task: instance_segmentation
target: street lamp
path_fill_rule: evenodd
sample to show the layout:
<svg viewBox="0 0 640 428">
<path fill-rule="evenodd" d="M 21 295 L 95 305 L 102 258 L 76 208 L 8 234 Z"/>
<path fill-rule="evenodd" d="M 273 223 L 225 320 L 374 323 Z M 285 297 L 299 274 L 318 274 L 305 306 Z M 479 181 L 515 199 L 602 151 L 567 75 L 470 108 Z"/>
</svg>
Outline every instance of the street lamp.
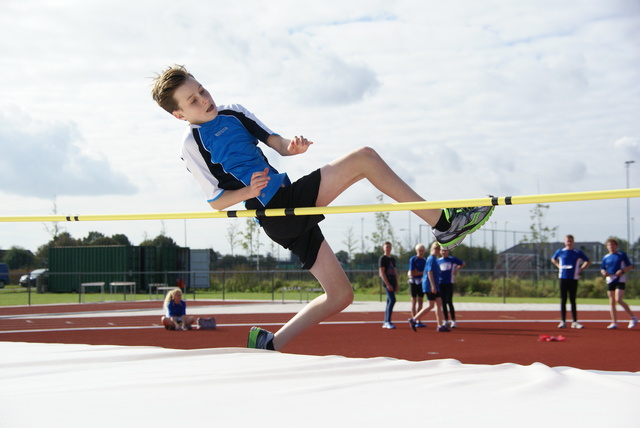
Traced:
<svg viewBox="0 0 640 428">
<path fill-rule="evenodd" d="M 431 226 L 427 224 L 420 224 L 419 227 L 419 241 L 424 244 L 424 242 L 422 239 L 422 228 L 425 227 L 430 228 Z M 428 236 L 428 231 L 427 233 L 427 238 Z"/>
<path fill-rule="evenodd" d="M 630 225 L 630 198 L 627 198 L 627 238 L 628 246 L 627 251 L 630 251 L 632 247 Z M 630 161 L 625 161 L 626 173 L 626 189 L 630 189 L 629 168 L 631 164 L 636 163 L 632 160 Z"/>
</svg>

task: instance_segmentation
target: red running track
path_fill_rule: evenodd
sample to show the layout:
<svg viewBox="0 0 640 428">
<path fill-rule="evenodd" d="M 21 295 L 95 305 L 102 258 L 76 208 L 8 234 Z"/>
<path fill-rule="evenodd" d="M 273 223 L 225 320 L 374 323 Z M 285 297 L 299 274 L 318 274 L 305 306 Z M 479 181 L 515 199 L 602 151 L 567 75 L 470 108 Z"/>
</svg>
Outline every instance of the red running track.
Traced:
<svg viewBox="0 0 640 428">
<path fill-rule="evenodd" d="M 283 352 L 310 355 L 338 355 L 355 358 L 386 357 L 417 361 L 452 358 L 466 364 L 491 364 L 512 363 L 527 365 L 537 362 L 553 367 L 561 366 L 608 371 L 640 371 L 640 326 L 629 330 L 625 321 L 618 330 L 606 330 L 609 320 L 607 311 L 580 311 L 580 317 L 586 329 L 557 329 L 558 313 L 550 311 L 457 311 L 458 328 L 449 333 L 435 332 L 435 321 L 427 320 L 428 327 L 413 332 L 406 321 L 408 313 L 395 311 L 394 316 L 396 330 L 381 329 L 382 312 L 352 312 L 342 313 L 311 329 L 288 345 Z M 67 343 L 101 345 L 150 346 L 178 349 L 245 347 L 248 330 L 252 324 L 275 330 L 293 316 L 289 313 L 212 314 L 219 325 L 216 330 L 168 331 L 160 327 L 158 315 L 144 315 L 144 310 L 157 309 L 158 302 L 83 304 L 0 308 L 0 341 L 51 343 Z M 140 315 L 104 317 L 97 313 L 125 310 L 140 311 Z M 234 304 L 238 302 L 191 302 L 189 307 Z M 540 335 L 555 336 L 562 335 L 566 340 L 562 342 L 539 341 Z"/>
</svg>

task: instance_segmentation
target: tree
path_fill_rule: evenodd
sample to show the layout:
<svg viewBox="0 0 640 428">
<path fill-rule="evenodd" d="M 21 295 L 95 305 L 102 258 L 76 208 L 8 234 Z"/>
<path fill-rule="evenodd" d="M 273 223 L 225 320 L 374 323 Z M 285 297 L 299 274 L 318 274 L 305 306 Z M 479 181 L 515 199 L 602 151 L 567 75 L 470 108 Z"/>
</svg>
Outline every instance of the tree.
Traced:
<svg viewBox="0 0 640 428">
<path fill-rule="evenodd" d="M 115 234 L 110 238 L 112 239 L 119 245 L 127 246 L 131 246 L 131 243 L 127 236 L 123 234 Z"/>
<path fill-rule="evenodd" d="M 530 241 L 526 235 L 521 242 L 532 242 L 536 247 L 537 258 L 536 263 L 536 271 L 537 279 L 540 279 L 540 268 L 542 268 L 542 263 L 547 263 L 551 256 L 547 252 L 547 246 L 543 244 L 549 243 L 549 238 L 555 237 L 558 226 L 551 228 L 545 225 L 544 222 L 545 210 L 548 210 L 551 206 L 542 204 L 537 204 L 530 210 L 531 214 L 530 218 L 533 222 L 530 227 L 531 233 L 531 239 Z"/>
<path fill-rule="evenodd" d="M 152 246 L 162 248 L 178 248 L 179 246 L 172 238 L 161 234 L 152 240 L 146 240 L 140 243 L 140 246 Z"/>
<path fill-rule="evenodd" d="M 528 239 L 526 235 L 521 242 L 528 242 L 540 244 L 548 243 L 550 237 L 555 237 L 558 226 L 550 228 L 544 224 L 544 219 L 545 213 L 543 210 L 551 209 L 549 205 L 537 204 L 530 210 L 531 215 L 530 217 L 533 222 L 530 227 L 532 237 L 530 241 Z"/>
<path fill-rule="evenodd" d="M 341 264 L 345 265 L 349 264 L 349 255 L 346 251 L 342 250 L 341 250 L 336 253 L 335 252 L 336 257 Z"/>
<path fill-rule="evenodd" d="M 92 231 L 88 233 L 86 237 L 82 239 L 82 244 L 85 245 L 96 245 L 94 242 L 97 240 L 105 238 L 105 235 L 100 232 L 94 231 Z"/>
<path fill-rule="evenodd" d="M 239 225 L 238 220 L 232 220 L 227 226 L 226 235 L 231 251 L 231 255 L 234 256 L 234 251 L 238 241 L 238 229 Z"/>
<path fill-rule="evenodd" d="M 47 232 L 51 236 L 52 240 L 58 239 L 57 238 L 61 231 L 61 229 L 58 222 L 52 222 L 50 227 L 45 224 L 44 227 Z M 52 215 L 57 215 L 58 213 L 57 206 L 56 197 L 54 194 L 53 203 Z"/>
<path fill-rule="evenodd" d="M 347 230 L 345 238 L 342 242 L 347 248 L 347 263 L 351 260 L 355 250 L 357 243 L 353 230 L 353 226 L 350 226 Z"/>
<path fill-rule="evenodd" d="M 259 227 L 253 218 L 248 218 L 245 223 L 246 227 L 244 234 L 241 235 L 241 244 L 242 248 L 246 250 L 249 256 L 256 254 L 259 249 Z"/>
<path fill-rule="evenodd" d="M 376 231 L 373 231 L 369 239 L 371 240 L 374 248 L 381 247 L 384 242 L 389 241 L 394 248 L 394 253 L 400 253 L 404 252 L 402 244 L 396 239 L 393 227 L 389 219 L 391 213 L 387 212 L 375 212 L 375 219 Z M 379 203 L 383 203 L 384 195 L 380 194 L 377 198 Z"/>
<path fill-rule="evenodd" d="M 3 262 L 7 264 L 11 269 L 17 269 L 28 268 L 32 266 L 34 262 L 35 258 L 34 254 L 30 251 L 20 247 L 12 246 L 5 254 L 3 258 Z"/>
</svg>

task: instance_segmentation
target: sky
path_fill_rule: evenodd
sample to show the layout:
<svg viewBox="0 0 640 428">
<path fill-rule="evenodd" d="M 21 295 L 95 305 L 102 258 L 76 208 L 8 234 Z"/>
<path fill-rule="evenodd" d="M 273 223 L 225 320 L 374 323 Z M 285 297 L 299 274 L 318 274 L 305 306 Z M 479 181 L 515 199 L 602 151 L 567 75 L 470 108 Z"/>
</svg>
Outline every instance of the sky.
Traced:
<svg viewBox="0 0 640 428">
<path fill-rule="evenodd" d="M 469 199 L 487 195 L 510 196 L 620 189 L 640 186 L 640 3 L 636 0 L 535 0 L 379 1 L 375 0 L 306 2 L 284 0 L 260 1 L 144 1 L 2 0 L 0 12 L 0 216 L 71 215 L 210 211 L 198 186 L 179 159 L 180 139 L 187 126 L 158 107 L 149 96 L 153 76 L 171 64 L 184 64 L 210 92 L 218 105 L 240 103 L 274 131 L 286 137 L 303 134 L 315 143 L 306 154 L 284 158 L 263 146 L 273 166 L 295 179 L 362 145 L 374 147 L 399 175 L 427 200 Z M 127 235 L 134 245 L 163 233 L 190 248 L 211 248 L 223 254 L 232 253 L 227 234 L 232 221 L 243 230 L 246 219 L 127 221 L 59 223 L 57 227 L 80 239 L 90 231 Z M 627 237 L 627 202 L 633 242 L 640 232 L 640 200 L 613 200 L 553 203 L 545 210 L 544 225 L 557 230 L 557 240 L 569 232 L 579 241 L 603 241 L 610 236 Z M 530 229 L 532 205 L 498 207 L 488 225 L 466 243 L 504 248 L 520 241 Z M 375 230 L 374 213 L 328 215 L 321 227 L 334 251 L 346 250 L 346 236 L 355 236 L 357 250 L 375 245 L 366 238 Z M 33 222 L 0 223 L 0 250 L 17 246 L 34 251 L 50 240 L 54 224 Z M 406 211 L 389 215 L 395 232 L 407 247 L 429 239 L 426 224 Z M 376 204 L 381 193 L 364 180 L 346 191 L 332 205 Z M 282 258 L 287 252 L 273 249 L 263 234 L 262 245 Z"/>
</svg>

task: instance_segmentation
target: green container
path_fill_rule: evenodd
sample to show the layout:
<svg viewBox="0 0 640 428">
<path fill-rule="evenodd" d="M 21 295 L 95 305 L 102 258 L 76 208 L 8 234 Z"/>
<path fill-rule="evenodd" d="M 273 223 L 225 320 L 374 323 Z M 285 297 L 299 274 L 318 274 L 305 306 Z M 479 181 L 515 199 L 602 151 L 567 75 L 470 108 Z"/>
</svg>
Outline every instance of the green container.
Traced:
<svg viewBox="0 0 640 428">
<path fill-rule="evenodd" d="M 124 246 L 89 246 L 85 247 L 54 247 L 49 249 L 49 269 L 50 273 L 49 292 L 67 292 L 78 291 L 81 283 L 92 282 L 105 282 L 105 291 L 108 291 L 108 283 L 113 282 L 139 282 L 138 273 L 140 264 L 139 257 L 140 251 L 138 247 Z"/>
</svg>

